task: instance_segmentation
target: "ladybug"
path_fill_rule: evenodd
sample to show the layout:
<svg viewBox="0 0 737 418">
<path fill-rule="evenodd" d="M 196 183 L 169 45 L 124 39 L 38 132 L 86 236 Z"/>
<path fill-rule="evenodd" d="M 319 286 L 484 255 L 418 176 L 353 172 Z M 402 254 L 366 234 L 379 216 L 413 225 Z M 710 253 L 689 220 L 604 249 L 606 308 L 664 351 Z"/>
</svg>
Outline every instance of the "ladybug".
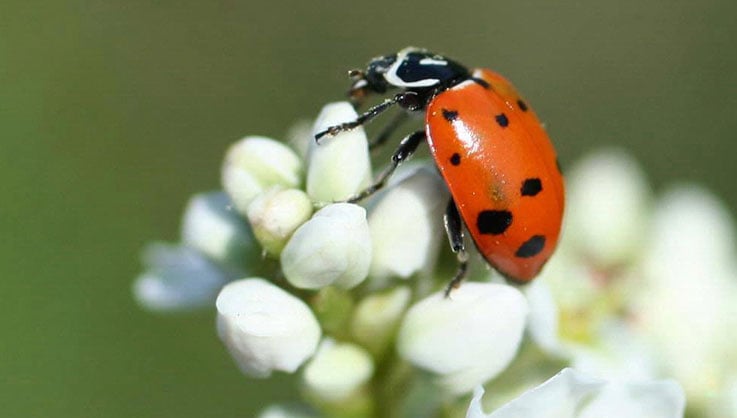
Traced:
<svg viewBox="0 0 737 418">
<path fill-rule="evenodd" d="M 414 153 L 421 143 L 426 142 L 451 195 L 445 216 L 445 226 L 451 246 L 459 261 L 458 271 L 448 286 L 446 294 L 459 285 L 466 273 L 467 265 L 463 228 L 464 224 L 477 248 L 489 264 L 510 281 L 518 283 L 528 283 L 538 274 L 555 249 L 559 237 L 564 209 L 564 182 L 552 143 L 534 112 L 511 84 L 499 74 L 487 69 L 468 69 L 457 62 L 423 49 L 407 48 L 395 54 L 378 57 L 370 61 L 365 71 L 353 70 L 348 74 L 353 81 L 349 96 L 357 107 L 369 94 L 385 94 L 392 90 L 399 90 L 394 96 L 371 108 L 352 121 L 330 127 L 316 135 L 316 140 L 365 124 L 395 104 L 406 110 L 391 122 L 371 145 L 379 145 L 385 141 L 409 113 L 424 112 L 425 129 L 406 135 L 393 155 L 391 163 L 374 184 L 348 200 L 354 202 L 369 196 L 382 187 L 397 167 Z"/>
</svg>

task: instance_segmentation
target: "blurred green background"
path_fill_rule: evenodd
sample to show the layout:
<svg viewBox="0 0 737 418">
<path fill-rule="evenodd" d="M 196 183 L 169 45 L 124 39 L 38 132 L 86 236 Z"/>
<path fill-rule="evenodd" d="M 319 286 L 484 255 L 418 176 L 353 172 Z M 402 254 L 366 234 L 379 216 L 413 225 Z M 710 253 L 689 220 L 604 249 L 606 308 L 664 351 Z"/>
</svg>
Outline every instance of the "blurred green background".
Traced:
<svg viewBox="0 0 737 418">
<path fill-rule="evenodd" d="M 539 112 L 558 147 L 563 165 L 604 144 L 628 148 L 643 163 L 657 188 L 677 180 L 699 181 L 723 197 L 733 212 L 737 207 L 737 52 L 737 3 L 732 0 L 680 1 L 435 1 L 305 2 L 197 1 L 161 2 L 130 1 L 3 1 L 0 7 L 0 209 L 0 307 L 0 417 L 52 416 L 57 417 L 251 417 L 267 402 L 291 398 L 296 388 L 283 377 L 257 382 L 241 377 L 215 335 L 212 311 L 179 315 L 155 315 L 141 311 L 131 298 L 130 283 L 140 269 L 138 254 L 145 242 L 156 239 L 177 240 L 180 211 L 191 193 L 218 188 L 220 160 L 227 145 L 245 134 L 263 134 L 280 138 L 294 120 L 315 115 L 323 103 L 341 98 L 348 85 L 345 70 L 364 65 L 369 58 L 411 45 L 428 47 L 466 63 L 493 68 L 512 79 Z"/>
</svg>

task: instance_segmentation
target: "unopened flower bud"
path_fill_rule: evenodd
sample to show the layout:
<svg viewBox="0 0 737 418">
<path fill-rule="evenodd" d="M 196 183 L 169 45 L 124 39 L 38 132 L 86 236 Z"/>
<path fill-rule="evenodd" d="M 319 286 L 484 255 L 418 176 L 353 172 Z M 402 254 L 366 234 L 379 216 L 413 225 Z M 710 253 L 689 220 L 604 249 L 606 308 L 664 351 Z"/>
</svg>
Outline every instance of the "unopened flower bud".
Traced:
<svg viewBox="0 0 737 418">
<path fill-rule="evenodd" d="M 182 242 L 201 251 L 208 256 L 224 263 L 231 267 L 242 266 L 248 267 L 258 262 L 261 254 L 250 227 L 232 208 L 232 202 L 224 192 L 219 191 L 197 194 L 190 199 L 184 213 L 181 230 Z"/>
<path fill-rule="evenodd" d="M 326 402 L 336 402 L 344 400 L 368 382 L 373 374 L 374 368 L 371 356 L 362 348 L 354 344 L 346 343 L 337 343 L 332 340 L 328 339 L 322 342 L 317 352 L 304 369 L 304 385 L 311 394 Z"/>
<path fill-rule="evenodd" d="M 303 191 L 296 189 L 283 189 L 276 187 L 268 190 L 256 197 L 248 207 L 247 215 L 257 240 L 266 252 L 273 256 L 278 256 L 289 238 L 300 225 L 307 221 L 312 213 L 312 205 L 308 197 Z"/>
<path fill-rule="evenodd" d="M 225 190 L 229 195 L 240 213 L 246 214 L 248 206 L 257 195 L 272 186 L 282 186 L 286 188 L 294 188 L 299 186 L 302 180 L 303 167 L 301 159 L 287 146 L 275 140 L 259 136 L 248 136 L 232 145 L 227 151 L 222 169 L 222 183 Z"/>
<path fill-rule="evenodd" d="M 369 225 L 373 242 L 373 254 L 370 272 L 372 278 L 381 281 L 393 276 L 407 278 L 418 272 L 432 268 L 440 243 L 445 242 L 442 238 L 443 216 L 448 200 L 448 192 L 441 179 L 435 172 L 423 166 L 389 189 L 369 214 Z"/>
<path fill-rule="evenodd" d="M 334 136 L 326 136 L 320 139 L 319 144 L 314 141 L 310 142 L 306 191 L 313 201 L 327 203 L 345 200 L 369 185 L 372 179 L 367 138 L 364 130 L 361 126 L 351 130 L 343 131 Z M 313 130 L 313 135 L 332 126 L 355 120 L 358 115 L 348 102 L 339 102 L 326 105 L 318 117 Z"/>
<path fill-rule="evenodd" d="M 212 303 L 218 291 L 231 277 L 226 271 L 202 253 L 190 247 L 159 243 L 154 243 L 146 247 L 143 254 L 143 261 L 146 271 L 137 278 L 133 287 L 134 296 L 141 305 L 148 309 L 158 311 L 186 310 L 203 307 Z"/>
<path fill-rule="evenodd" d="M 299 288 L 316 289 L 331 285 L 343 288 L 350 288 L 356 286 L 366 278 L 371 257 L 371 241 L 365 211 L 361 206 L 345 203 L 337 203 L 329 205 L 315 213 L 311 219 L 299 227 L 288 242 L 281 255 L 281 262 L 284 275 L 292 285 Z"/>
<path fill-rule="evenodd" d="M 275 370 L 292 373 L 315 353 L 321 334 L 320 327 L 309 307 L 299 299 L 265 280 L 258 278 L 250 278 L 233 282 L 225 286 L 217 297 L 217 327 L 219 335 L 240 368 L 245 374 L 257 377 L 267 377 Z"/>
<path fill-rule="evenodd" d="M 516 353 L 522 338 L 528 309 L 525 297 L 514 287 L 502 284 L 467 282 L 451 293 L 450 297 L 445 297 L 444 292 L 438 292 L 412 306 L 407 313 L 399 331 L 398 348 L 400 355 L 415 365 L 437 375 L 439 385 L 451 393 L 463 394 L 496 376 L 508 366 Z"/>
</svg>

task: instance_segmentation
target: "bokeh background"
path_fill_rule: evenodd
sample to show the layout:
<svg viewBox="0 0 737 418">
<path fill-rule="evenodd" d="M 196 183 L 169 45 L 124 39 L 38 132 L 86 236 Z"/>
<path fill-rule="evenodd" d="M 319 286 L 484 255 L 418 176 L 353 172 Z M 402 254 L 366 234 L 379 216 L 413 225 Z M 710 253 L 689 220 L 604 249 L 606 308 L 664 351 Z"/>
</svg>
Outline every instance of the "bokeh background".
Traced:
<svg viewBox="0 0 737 418">
<path fill-rule="evenodd" d="M 240 375 L 215 335 L 212 311 L 173 315 L 156 315 L 141 311 L 131 298 L 130 283 L 140 268 L 138 257 L 143 244 L 154 239 L 177 240 L 180 212 L 191 193 L 218 188 L 220 161 L 227 145 L 246 134 L 263 134 L 282 139 L 291 122 L 314 116 L 325 102 L 340 99 L 348 84 L 344 71 L 363 65 L 369 58 L 411 45 L 428 47 L 466 63 L 493 68 L 512 79 L 540 114 L 559 150 L 564 167 L 584 153 L 607 144 L 629 149 L 644 165 L 656 189 L 675 181 L 698 181 L 722 196 L 734 214 L 737 209 L 737 24 L 737 3 L 732 0 L 504 1 L 374 1 L 362 2 L 293 1 L 260 2 L 243 0 L 157 2 L 106 0 L 28 1 L 4 0 L 0 8 L 0 190 L 0 417 L 52 416 L 57 417 L 250 417 L 268 402 L 292 398 L 296 388 L 283 377 L 254 382 Z"/>
</svg>

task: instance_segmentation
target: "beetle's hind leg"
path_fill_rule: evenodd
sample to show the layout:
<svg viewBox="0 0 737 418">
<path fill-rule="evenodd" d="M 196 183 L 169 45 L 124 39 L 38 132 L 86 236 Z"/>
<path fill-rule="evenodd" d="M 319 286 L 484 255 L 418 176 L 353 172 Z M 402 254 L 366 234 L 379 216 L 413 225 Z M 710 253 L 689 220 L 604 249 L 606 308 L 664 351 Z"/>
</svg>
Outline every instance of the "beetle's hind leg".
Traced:
<svg viewBox="0 0 737 418">
<path fill-rule="evenodd" d="M 466 276 L 468 264 L 468 256 L 465 248 L 463 228 L 461 218 L 454 200 L 451 198 L 448 204 L 444 218 L 444 224 L 451 248 L 456 255 L 458 262 L 457 272 L 448 284 L 445 291 L 445 297 L 449 297 L 452 290 L 458 288 Z"/>
</svg>

